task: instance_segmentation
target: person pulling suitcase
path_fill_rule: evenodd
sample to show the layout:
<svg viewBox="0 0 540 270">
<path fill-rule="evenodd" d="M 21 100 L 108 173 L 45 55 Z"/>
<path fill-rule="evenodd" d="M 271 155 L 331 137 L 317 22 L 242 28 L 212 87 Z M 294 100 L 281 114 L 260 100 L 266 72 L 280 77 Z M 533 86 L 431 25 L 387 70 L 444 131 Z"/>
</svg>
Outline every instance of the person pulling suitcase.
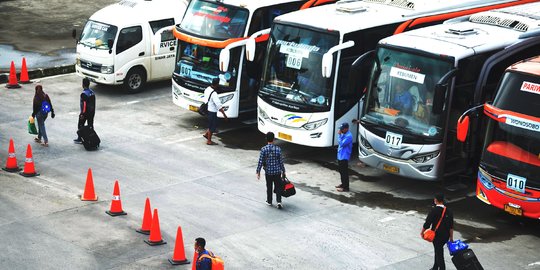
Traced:
<svg viewBox="0 0 540 270">
<path fill-rule="evenodd" d="M 87 123 L 89 128 L 93 129 L 94 120 L 96 104 L 95 95 L 94 91 L 90 87 L 90 82 L 88 78 L 83 78 L 82 83 L 83 90 L 80 96 L 80 114 L 79 114 L 77 138 L 72 141 L 77 144 L 82 144 L 83 141 L 79 133 L 84 134 L 88 132 L 79 132 L 83 126 Z"/>
</svg>

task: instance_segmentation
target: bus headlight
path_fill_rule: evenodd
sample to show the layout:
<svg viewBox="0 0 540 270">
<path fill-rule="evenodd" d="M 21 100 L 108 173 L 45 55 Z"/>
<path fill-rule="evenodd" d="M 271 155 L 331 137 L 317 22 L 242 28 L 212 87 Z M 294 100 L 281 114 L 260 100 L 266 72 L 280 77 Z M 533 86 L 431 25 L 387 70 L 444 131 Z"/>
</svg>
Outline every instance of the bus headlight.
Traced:
<svg viewBox="0 0 540 270">
<path fill-rule="evenodd" d="M 435 151 L 430 153 L 418 155 L 412 158 L 411 158 L 414 162 L 419 163 L 424 163 L 438 156 L 440 152 L 441 151 Z"/>
<path fill-rule="evenodd" d="M 233 98 L 234 94 L 228 94 L 230 95 L 221 96 L 220 98 L 220 102 L 223 104 L 224 104 L 229 101 Z"/>
<path fill-rule="evenodd" d="M 372 147 L 368 141 L 367 139 L 366 139 L 362 136 L 360 136 L 360 141 L 362 145 L 363 146 L 368 149 L 372 149 Z"/>
<path fill-rule="evenodd" d="M 269 118 L 265 111 L 260 108 L 259 109 L 259 117 L 265 119 L 265 120 L 268 119 L 269 119 Z"/>
<path fill-rule="evenodd" d="M 304 129 L 308 130 L 312 130 L 316 129 L 325 124 L 326 124 L 328 119 L 327 118 L 316 121 L 307 123 L 302 126 Z"/>
<path fill-rule="evenodd" d="M 108 74 L 112 74 L 114 71 L 114 66 L 105 66 L 105 65 L 101 67 L 101 73 Z"/>
</svg>

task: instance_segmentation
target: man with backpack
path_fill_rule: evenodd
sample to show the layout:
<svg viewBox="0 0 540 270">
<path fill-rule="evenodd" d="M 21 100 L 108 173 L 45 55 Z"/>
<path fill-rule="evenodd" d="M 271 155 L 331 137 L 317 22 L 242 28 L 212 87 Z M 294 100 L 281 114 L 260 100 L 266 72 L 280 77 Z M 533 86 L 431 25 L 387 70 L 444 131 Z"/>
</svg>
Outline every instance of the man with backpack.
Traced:
<svg viewBox="0 0 540 270">
<path fill-rule="evenodd" d="M 95 110 L 96 105 L 95 100 L 95 94 L 93 90 L 89 88 L 90 82 L 88 78 L 84 78 L 82 82 L 83 90 L 80 96 L 80 111 L 78 123 L 78 129 L 81 129 L 84 125 L 86 121 L 89 127 L 93 129 Z M 81 144 L 82 140 L 79 134 L 75 140 L 74 138 L 74 143 Z"/>
<path fill-rule="evenodd" d="M 54 110 L 50 99 L 48 95 L 43 91 L 43 88 L 40 84 L 35 86 L 35 94 L 33 100 L 33 107 L 32 118 L 37 119 L 38 127 L 39 128 L 38 135 L 35 139 L 34 137 L 35 142 L 39 143 L 43 146 L 48 147 L 48 139 L 45 127 L 45 121 L 47 118 L 49 112 L 51 112 L 51 117 L 54 118 L 55 116 Z M 43 142 L 41 140 L 43 137 Z"/>
<path fill-rule="evenodd" d="M 222 259 L 218 256 L 216 256 L 211 252 L 205 249 L 206 240 L 200 237 L 195 239 L 195 251 L 198 255 L 195 264 L 195 270 L 224 270 L 224 263 Z"/>
</svg>

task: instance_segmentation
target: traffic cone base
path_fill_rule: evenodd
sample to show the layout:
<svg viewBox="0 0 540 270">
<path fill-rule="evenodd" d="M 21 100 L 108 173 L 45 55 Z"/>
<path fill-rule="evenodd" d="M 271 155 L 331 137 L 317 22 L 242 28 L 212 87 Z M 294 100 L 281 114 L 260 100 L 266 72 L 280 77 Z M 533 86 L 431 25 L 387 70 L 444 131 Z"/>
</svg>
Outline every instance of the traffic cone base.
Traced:
<svg viewBox="0 0 540 270">
<path fill-rule="evenodd" d="M 15 168 L 3 168 L 1 169 L 7 172 L 17 172 L 21 171 L 21 168 L 17 167 Z"/>
<path fill-rule="evenodd" d="M 167 242 L 162 239 L 159 241 L 155 242 L 148 240 L 144 240 L 144 242 L 151 246 L 154 246 L 166 244 Z"/>
<path fill-rule="evenodd" d="M 147 230 L 137 229 L 136 232 L 146 235 L 149 235 L 150 234 L 150 230 Z"/>
<path fill-rule="evenodd" d="M 35 173 L 30 173 L 20 172 L 19 174 L 25 177 L 31 177 L 38 176 L 41 174 L 34 172 Z"/>
<path fill-rule="evenodd" d="M 186 260 L 181 261 L 177 261 L 170 259 L 167 260 L 173 265 L 178 265 L 189 264 L 190 262 L 190 261 L 186 259 Z"/>
<path fill-rule="evenodd" d="M 98 201 L 98 196 L 94 196 L 96 197 L 90 199 L 86 198 L 83 198 L 83 195 L 78 195 L 78 197 L 79 197 L 81 201 Z"/>
<path fill-rule="evenodd" d="M 108 210 L 106 211 L 105 212 L 111 216 L 114 216 L 127 215 L 127 213 L 123 211 L 121 212 L 112 212 Z"/>
</svg>

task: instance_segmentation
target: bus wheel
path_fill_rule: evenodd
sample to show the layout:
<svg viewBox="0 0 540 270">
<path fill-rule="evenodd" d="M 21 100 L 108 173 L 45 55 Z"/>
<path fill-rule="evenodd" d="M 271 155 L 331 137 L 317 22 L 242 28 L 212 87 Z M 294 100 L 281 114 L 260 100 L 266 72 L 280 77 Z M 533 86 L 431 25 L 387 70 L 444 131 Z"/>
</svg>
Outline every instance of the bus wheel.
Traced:
<svg viewBox="0 0 540 270">
<path fill-rule="evenodd" d="M 143 87 L 146 82 L 146 76 L 144 72 L 145 71 L 140 68 L 135 68 L 130 70 L 124 80 L 124 86 L 126 90 L 130 93 L 135 93 L 140 92 L 143 88 Z"/>
</svg>

